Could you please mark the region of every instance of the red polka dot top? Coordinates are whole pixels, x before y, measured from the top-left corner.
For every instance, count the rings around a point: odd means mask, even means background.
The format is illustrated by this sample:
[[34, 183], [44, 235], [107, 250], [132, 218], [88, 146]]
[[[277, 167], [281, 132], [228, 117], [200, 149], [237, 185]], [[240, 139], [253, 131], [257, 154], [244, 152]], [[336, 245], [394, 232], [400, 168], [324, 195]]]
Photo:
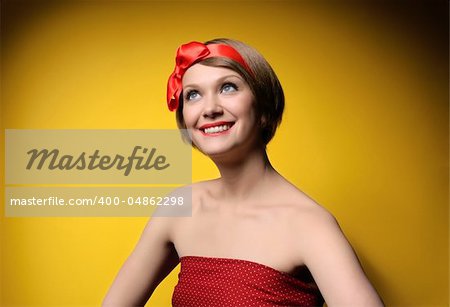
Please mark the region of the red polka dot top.
[[307, 277], [300, 279], [262, 264], [256, 263], [251, 261], [234, 259], [193, 256], [180, 257], [181, 266], [178, 283], [175, 287], [172, 299], [173, 307], [206, 307], [243, 306], [247, 307], [284, 306], [322, 306], [324, 301], [315, 282]]

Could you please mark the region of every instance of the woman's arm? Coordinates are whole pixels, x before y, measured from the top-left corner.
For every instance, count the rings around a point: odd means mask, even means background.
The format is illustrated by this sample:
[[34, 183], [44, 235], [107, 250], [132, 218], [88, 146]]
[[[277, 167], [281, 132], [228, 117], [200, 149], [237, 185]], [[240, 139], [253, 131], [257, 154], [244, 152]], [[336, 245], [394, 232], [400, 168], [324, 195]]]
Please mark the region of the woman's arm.
[[153, 217], [147, 224], [138, 243], [133, 251], [120, 270], [103, 301], [103, 306], [143, 306], [159, 283], [169, 274], [178, 263], [179, 259], [174, 247], [169, 238], [169, 233], [171, 218], [161, 217]]
[[336, 220], [331, 214], [324, 210], [320, 210], [314, 213], [309, 226], [309, 235], [302, 246], [304, 261], [312, 274], [328, 306], [332, 307], [337, 306], [343, 306], [347, 307], [354, 306], [383, 306], [383, 302], [367, 278], [354, 251], [342, 232]]

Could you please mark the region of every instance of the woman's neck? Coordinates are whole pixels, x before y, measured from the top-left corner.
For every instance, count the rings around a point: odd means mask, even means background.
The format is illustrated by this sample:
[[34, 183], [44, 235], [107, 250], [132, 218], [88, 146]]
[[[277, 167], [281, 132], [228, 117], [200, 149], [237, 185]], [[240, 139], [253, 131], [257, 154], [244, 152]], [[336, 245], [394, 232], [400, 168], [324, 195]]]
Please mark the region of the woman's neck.
[[271, 165], [266, 153], [265, 148], [255, 148], [254, 150], [247, 152], [245, 159], [241, 159], [234, 161], [214, 161], [221, 175], [220, 182], [220, 191], [221, 197], [238, 200], [245, 200], [261, 193], [264, 189], [265, 184], [267, 184], [268, 179], [273, 178], [277, 173]]

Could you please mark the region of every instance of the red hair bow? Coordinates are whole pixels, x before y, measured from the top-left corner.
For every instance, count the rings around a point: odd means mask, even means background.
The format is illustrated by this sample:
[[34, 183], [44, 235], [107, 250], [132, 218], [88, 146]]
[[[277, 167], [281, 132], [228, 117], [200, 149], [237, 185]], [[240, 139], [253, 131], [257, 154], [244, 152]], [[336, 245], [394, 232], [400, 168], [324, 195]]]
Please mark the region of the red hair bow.
[[228, 45], [222, 44], [210, 44], [206, 45], [202, 43], [194, 41], [180, 46], [177, 51], [175, 68], [168, 81], [167, 90], [167, 102], [169, 110], [173, 111], [177, 109], [179, 105], [179, 100], [182, 90], [182, 77], [189, 67], [201, 60], [213, 57], [226, 57], [238, 63], [249, 72], [251, 71], [247, 64], [239, 53], [235, 49]]

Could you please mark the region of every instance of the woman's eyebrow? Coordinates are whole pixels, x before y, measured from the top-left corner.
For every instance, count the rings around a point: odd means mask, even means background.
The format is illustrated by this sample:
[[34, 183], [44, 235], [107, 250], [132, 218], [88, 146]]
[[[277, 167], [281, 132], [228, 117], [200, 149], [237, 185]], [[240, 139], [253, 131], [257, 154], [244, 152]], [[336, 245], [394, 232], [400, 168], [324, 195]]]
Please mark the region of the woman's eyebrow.
[[242, 77], [240, 75], [234, 74], [230, 74], [232, 75], [228, 75], [218, 78], [217, 81], [219, 81], [219, 82], [231, 77], [235, 77], [243, 81], [244, 81]]
[[[239, 75], [235, 74], [232, 74], [228, 75], [222, 76], [212, 82], [216, 83], [220, 83], [229, 78], [233, 77], [237, 78], [242, 81], [244, 82], [244, 79]], [[190, 84], [183, 85], [183, 89], [190, 88], [195, 88], [199, 86], [197, 83], [188, 83]]]

